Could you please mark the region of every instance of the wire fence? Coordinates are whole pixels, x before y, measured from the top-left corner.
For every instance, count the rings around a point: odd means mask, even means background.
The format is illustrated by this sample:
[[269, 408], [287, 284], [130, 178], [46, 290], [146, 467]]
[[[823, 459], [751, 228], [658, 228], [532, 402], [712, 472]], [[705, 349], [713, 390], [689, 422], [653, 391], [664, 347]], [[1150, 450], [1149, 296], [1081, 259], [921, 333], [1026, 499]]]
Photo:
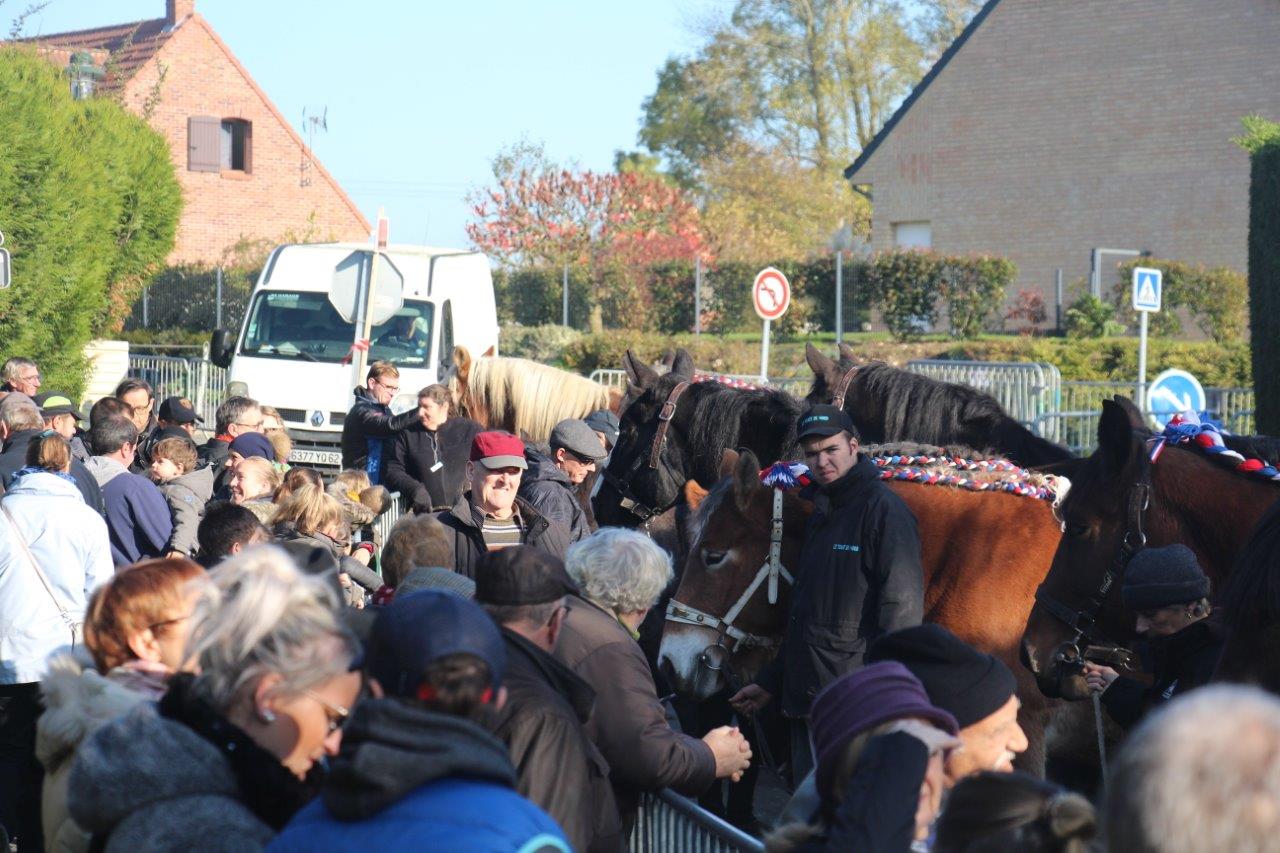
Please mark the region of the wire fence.
[[239, 329], [246, 311], [250, 295], [259, 271], [234, 268], [171, 267], [165, 270], [150, 282], [134, 305], [124, 325], [126, 332], [141, 329], [190, 329], [207, 331], [217, 328]]

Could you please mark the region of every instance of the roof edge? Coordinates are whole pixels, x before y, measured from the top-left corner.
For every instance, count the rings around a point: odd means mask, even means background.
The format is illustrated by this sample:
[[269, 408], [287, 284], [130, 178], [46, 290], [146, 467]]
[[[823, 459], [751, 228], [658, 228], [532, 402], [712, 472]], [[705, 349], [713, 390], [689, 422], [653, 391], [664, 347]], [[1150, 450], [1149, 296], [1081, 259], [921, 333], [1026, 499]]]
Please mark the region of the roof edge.
[[964, 45], [972, 34], [985, 20], [1002, 0], [988, 0], [943, 53], [872, 140], [863, 150], [854, 162], [843, 171], [843, 175], [846, 180], [851, 180], [862, 167], [910, 108]]

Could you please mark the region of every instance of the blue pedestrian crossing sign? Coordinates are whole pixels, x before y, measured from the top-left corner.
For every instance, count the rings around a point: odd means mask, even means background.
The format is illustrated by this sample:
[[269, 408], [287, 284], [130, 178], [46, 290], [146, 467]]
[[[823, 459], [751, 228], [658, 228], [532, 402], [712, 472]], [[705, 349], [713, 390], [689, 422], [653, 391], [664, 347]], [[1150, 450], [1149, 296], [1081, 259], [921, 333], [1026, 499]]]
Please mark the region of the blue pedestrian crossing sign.
[[1159, 312], [1161, 308], [1162, 280], [1162, 270], [1151, 268], [1134, 267], [1132, 281], [1132, 303], [1134, 311], [1147, 312]]
[[1194, 376], [1186, 371], [1178, 369], [1168, 369], [1159, 374], [1149, 386], [1146, 395], [1147, 408], [1161, 430], [1174, 414], [1189, 411], [1199, 414], [1204, 412], [1206, 405], [1206, 396], [1202, 386]]

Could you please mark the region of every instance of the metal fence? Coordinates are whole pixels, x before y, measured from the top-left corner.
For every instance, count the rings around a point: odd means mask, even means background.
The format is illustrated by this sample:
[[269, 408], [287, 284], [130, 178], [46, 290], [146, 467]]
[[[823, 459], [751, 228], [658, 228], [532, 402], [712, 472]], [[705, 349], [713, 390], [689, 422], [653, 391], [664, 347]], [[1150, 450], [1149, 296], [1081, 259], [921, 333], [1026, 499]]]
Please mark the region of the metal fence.
[[135, 354], [130, 353], [128, 376], [144, 379], [151, 384], [156, 399], [161, 400], [170, 396], [180, 396], [191, 400], [195, 409], [203, 418], [207, 428], [213, 428], [217, 408], [226, 394], [227, 371], [202, 358], [185, 358], [170, 356]]
[[655, 794], [642, 794], [636, 823], [630, 838], [629, 850], [633, 853], [728, 853], [735, 850], [747, 853], [762, 853], [764, 847], [761, 841], [741, 831], [685, 798], [665, 789]]
[[[812, 378], [798, 377], [771, 377], [763, 384], [780, 389], [794, 396], [802, 397], [807, 395], [812, 384]], [[596, 369], [589, 376], [590, 380], [606, 386], [625, 389], [627, 385], [626, 371], [618, 369]], [[715, 374], [715, 376], [756, 384], [760, 384], [760, 377], [756, 374]]]
[[997, 399], [1006, 412], [1017, 421], [1030, 425], [1047, 413], [1056, 411], [1060, 406], [1062, 380], [1058, 367], [1048, 363], [929, 360], [912, 360], [905, 365], [907, 370], [942, 381], [966, 385], [989, 394]]

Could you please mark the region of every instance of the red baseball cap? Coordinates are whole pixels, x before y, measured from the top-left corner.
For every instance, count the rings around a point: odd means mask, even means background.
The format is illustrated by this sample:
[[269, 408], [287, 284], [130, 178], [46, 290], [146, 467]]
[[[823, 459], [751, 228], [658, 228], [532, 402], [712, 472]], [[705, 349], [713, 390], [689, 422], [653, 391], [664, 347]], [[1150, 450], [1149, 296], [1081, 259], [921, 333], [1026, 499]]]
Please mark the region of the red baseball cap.
[[523, 442], [515, 435], [501, 431], [487, 431], [477, 435], [473, 442], [469, 457], [471, 461], [479, 463], [490, 469], [513, 467], [527, 470], [527, 464], [524, 457], [525, 449]]

